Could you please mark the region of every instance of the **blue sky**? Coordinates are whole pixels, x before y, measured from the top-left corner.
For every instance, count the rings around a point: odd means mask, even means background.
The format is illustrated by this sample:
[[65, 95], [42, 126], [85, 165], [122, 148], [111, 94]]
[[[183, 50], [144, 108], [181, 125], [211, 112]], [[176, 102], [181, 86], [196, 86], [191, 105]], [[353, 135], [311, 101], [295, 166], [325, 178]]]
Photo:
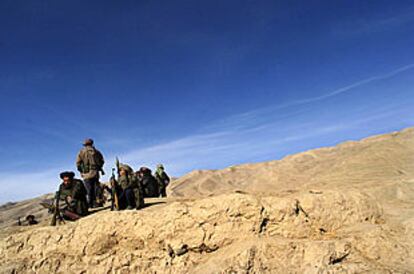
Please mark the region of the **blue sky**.
[[163, 162], [171, 175], [178, 176], [195, 169], [215, 169], [241, 163], [278, 159], [292, 153], [414, 126], [414, 5], [411, 1], [160, 1], [15, 1], [0, 1], [0, 158], [0, 203], [31, 197], [55, 190], [59, 182], [58, 175], [61, 170], [74, 169], [74, 160], [84, 138], [92, 137], [107, 160], [106, 168], [108, 175], [116, 156], [136, 167]]

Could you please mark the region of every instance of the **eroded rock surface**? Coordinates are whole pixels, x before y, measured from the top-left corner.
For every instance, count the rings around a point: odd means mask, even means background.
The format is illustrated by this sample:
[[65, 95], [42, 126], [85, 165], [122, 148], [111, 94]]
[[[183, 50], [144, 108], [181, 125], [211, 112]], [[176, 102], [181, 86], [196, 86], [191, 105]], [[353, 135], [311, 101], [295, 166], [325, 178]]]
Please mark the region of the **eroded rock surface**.
[[294, 194], [287, 197], [259, 197], [243, 194], [231, 194], [191, 201], [178, 201], [170, 204], [138, 211], [104, 212], [90, 216], [75, 223], [54, 227], [43, 227], [14, 234], [3, 239], [0, 246], [0, 264], [2, 273], [110, 273], [114, 272], [125, 273], [190, 273], [293, 273], [364, 272], [387, 273], [391, 271], [404, 273], [413, 271], [412, 246], [409, 236], [398, 233], [398, 228], [384, 218], [383, 211], [376, 198], [357, 191], [338, 192], [326, 191], [317, 194], [311, 193]]

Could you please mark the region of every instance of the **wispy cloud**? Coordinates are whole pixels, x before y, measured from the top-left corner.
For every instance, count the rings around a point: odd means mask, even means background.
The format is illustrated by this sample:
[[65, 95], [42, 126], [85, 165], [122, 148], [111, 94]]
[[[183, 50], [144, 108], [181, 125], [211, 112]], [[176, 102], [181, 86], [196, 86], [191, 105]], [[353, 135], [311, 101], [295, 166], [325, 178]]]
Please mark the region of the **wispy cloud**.
[[414, 68], [414, 63], [413, 63], [398, 68], [394, 70], [384, 74], [378, 75], [361, 80], [344, 87], [335, 90], [325, 94], [318, 96], [301, 100], [291, 102], [289, 106], [305, 104], [319, 101], [345, 93], [351, 90], [356, 88], [376, 81], [383, 80], [387, 79]]
[[133, 166], [148, 165], [153, 166], [162, 160], [175, 174], [180, 175], [195, 168], [217, 168], [253, 159], [276, 158], [290, 150], [280, 149], [280, 146], [319, 136], [343, 131], [390, 117], [399, 117], [401, 113], [410, 109], [409, 105], [398, 105], [381, 106], [376, 109], [363, 108], [350, 114], [346, 117], [337, 116], [327, 117], [316, 114], [312, 108], [298, 108], [298, 106], [308, 105], [349, 92], [359, 87], [378, 81], [388, 79], [414, 68], [414, 62], [386, 73], [373, 76], [334, 90], [318, 96], [307, 98], [231, 116], [215, 123], [204, 129], [207, 133], [194, 135], [148, 148], [134, 150], [122, 156], [123, 161], [130, 162]]
[[[232, 116], [223, 121], [214, 122], [210, 127], [202, 129], [200, 133], [145, 148], [139, 147], [131, 148], [128, 152], [118, 155], [121, 161], [129, 163], [135, 168], [144, 165], [152, 167], [159, 162], [164, 163], [171, 174], [177, 176], [185, 173], [194, 169], [216, 169], [240, 163], [277, 159], [287, 154], [325, 145], [330, 145], [351, 138], [361, 138], [382, 130], [386, 131], [401, 127], [412, 126], [414, 122], [414, 112], [412, 108], [412, 100], [394, 103], [370, 105], [363, 101], [351, 102], [352, 106], [343, 104], [335, 107], [335, 112], [328, 108], [329, 115], [323, 112], [320, 106], [312, 107], [313, 103], [321, 101], [349, 92], [359, 87], [378, 81], [387, 79], [414, 68], [413, 63], [383, 74], [367, 78], [346, 86], [321, 95]], [[0, 203], [10, 200], [15, 200], [25, 198], [44, 193], [54, 191], [58, 183], [58, 174], [62, 169], [50, 169], [44, 172], [15, 174], [0, 173], [0, 186], [5, 190], [0, 193]], [[106, 170], [108, 175], [115, 156], [107, 154]]]
[[[394, 121], [399, 117], [405, 117], [408, 122], [414, 123], [414, 114], [411, 110], [411, 104], [392, 106], [379, 108], [374, 111], [363, 109], [345, 118], [323, 119], [317, 117], [317, 121], [313, 121], [315, 116], [309, 116], [309, 119], [301, 122], [302, 117], [288, 121], [278, 121], [254, 128], [242, 130], [230, 129], [226, 131], [188, 136], [180, 139], [145, 148], [132, 150], [127, 153], [119, 155], [121, 161], [129, 164], [136, 168], [145, 165], [153, 168], [159, 162], [164, 163], [170, 173], [175, 176], [184, 174], [194, 169], [215, 169], [237, 164], [276, 159], [288, 154], [320, 146], [322, 140], [328, 139], [340, 141], [344, 138], [348, 139], [355, 136], [359, 138], [364, 137], [366, 130], [388, 130], [389, 125], [386, 121]], [[0, 185], [3, 190], [0, 194], [0, 204], [9, 201], [19, 200], [55, 191], [59, 182], [58, 174], [72, 165], [68, 164], [66, 168], [52, 169], [40, 172], [13, 174], [4, 173], [0, 174]], [[114, 163], [114, 155], [108, 155], [106, 169], [108, 175], [102, 180], [107, 180], [110, 173], [111, 163]], [[362, 132], [355, 135], [351, 132]]]
[[[321, 101], [350, 92], [359, 87], [378, 81], [388, 79], [410, 70], [414, 69], [414, 63], [410, 63], [383, 74], [380, 74], [357, 81], [348, 85], [317, 96], [306, 98], [299, 100], [295, 100], [280, 104], [254, 110], [234, 115], [221, 120], [207, 127], [210, 130], [219, 128], [240, 127], [238, 128], [250, 127], [252, 120], [257, 126], [257, 122], [264, 117], [273, 117], [272, 114], [278, 112], [277, 119], [285, 119], [294, 116], [296, 116], [300, 113], [306, 112], [308, 110], [301, 108], [293, 108]], [[282, 110], [287, 110], [290, 109], [290, 110], [282, 113], [278, 113]]]
[[[270, 123], [254, 128], [242, 130], [237, 129], [209, 134], [194, 135], [148, 148], [138, 149], [121, 156], [121, 160], [129, 163], [135, 167], [146, 165], [152, 166], [161, 161], [168, 167], [169, 171], [176, 175], [181, 175], [193, 169], [206, 168], [211, 169], [222, 168], [226, 166], [244, 162], [279, 158], [287, 153], [295, 152], [303, 147], [310, 148], [312, 144], [311, 140], [323, 136], [335, 137], [340, 140], [338, 134], [357, 130], [361, 128], [369, 129], [370, 125], [378, 128], [378, 123], [383, 123], [385, 119], [393, 119], [410, 112], [410, 105], [402, 105], [398, 107], [394, 106], [390, 107], [379, 108], [373, 111], [365, 109], [342, 118], [335, 115], [334, 119], [310, 116], [308, 120], [303, 121], [301, 116], [288, 122], [278, 122]], [[411, 113], [410, 117], [414, 124], [414, 113]], [[297, 145], [305, 140], [302, 145]], [[315, 118], [319, 121], [311, 121]]]

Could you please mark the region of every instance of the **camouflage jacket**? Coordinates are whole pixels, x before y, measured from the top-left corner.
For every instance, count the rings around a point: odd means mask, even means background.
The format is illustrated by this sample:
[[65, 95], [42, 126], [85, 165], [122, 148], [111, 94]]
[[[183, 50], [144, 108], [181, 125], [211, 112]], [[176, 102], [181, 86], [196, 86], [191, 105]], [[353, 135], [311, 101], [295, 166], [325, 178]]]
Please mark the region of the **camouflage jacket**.
[[133, 190], [137, 206], [137, 208], [142, 208], [144, 205], [144, 195], [141, 183], [135, 175], [125, 175], [123, 176], [119, 176], [117, 183], [122, 189], [123, 190], [127, 189], [131, 189]]
[[163, 171], [161, 174], [157, 172], [155, 173], [155, 177], [160, 187], [165, 187], [169, 184], [170, 180], [169, 176]]
[[77, 156], [76, 163], [77, 168], [81, 175], [83, 179], [99, 178], [99, 172], [102, 168], [104, 164], [104, 158], [101, 152], [92, 146], [86, 146], [81, 149]]
[[119, 176], [118, 181], [119, 186], [124, 190], [130, 188], [132, 188], [133, 184], [132, 185], [132, 180], [130, 180], [130, 178], [126, 175], [122, 176]]
[[140, 183], [135, 175], [126, 175], [122, 176], [119, 176], [118, 180], [118, 184], [120, 185], [122, 189], [132, 188], [133, 189], [137, 188], [141, 188]]
[[[62, 205], [65, 204], [68, 209], [82, 216], [87, 215], [88, 211], [86, 196], [86, 190], [83, 184], [83, 182], [75, 178], [72, 182], [66, 185], [62, 182], [59, 188], [60, 194], [60, 200]], [[69, 204], [68, 197], [71, 197], [71, 201]]]

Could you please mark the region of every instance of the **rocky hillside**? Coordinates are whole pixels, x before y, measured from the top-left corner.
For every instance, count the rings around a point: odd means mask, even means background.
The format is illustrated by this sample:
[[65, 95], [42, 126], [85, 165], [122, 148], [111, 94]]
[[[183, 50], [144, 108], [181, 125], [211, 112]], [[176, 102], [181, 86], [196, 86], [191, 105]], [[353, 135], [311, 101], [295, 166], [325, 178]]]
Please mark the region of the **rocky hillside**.
[[44, 226], [35, 227], [3, 228], [0, 234], [0, 273], [226, 273], [414, 273], [414, 129], [408, 129], [400, 132], [373, 137], [357, 142], [348, 142], [332, 148], [324, 148], [286, 157], [282, 160], [258, 164], [237, 166], [218, 171], [196, 171], [185, 176], [172, 183], [169, 190], [173, 197], [166, 200], [153, 201], [153, 205], [139, 211], [112, 212], [104, 210], [91, 215], [75, 223], [69, 223], [55, 227]]
[[49, 217], [47, 211], [40, 204], [43, 200], [47, 200], [53, 198], [53, 194], [47, 194], [40, 197], [19, 202], [9, 203], [3, 204], [5, 205], [0, 206], [0, 229], [4, 229], [4, 228], [16, 225], [19, 219], [24, 222], [26, 215], [33, 214], [39, 220], [43, 220]]

